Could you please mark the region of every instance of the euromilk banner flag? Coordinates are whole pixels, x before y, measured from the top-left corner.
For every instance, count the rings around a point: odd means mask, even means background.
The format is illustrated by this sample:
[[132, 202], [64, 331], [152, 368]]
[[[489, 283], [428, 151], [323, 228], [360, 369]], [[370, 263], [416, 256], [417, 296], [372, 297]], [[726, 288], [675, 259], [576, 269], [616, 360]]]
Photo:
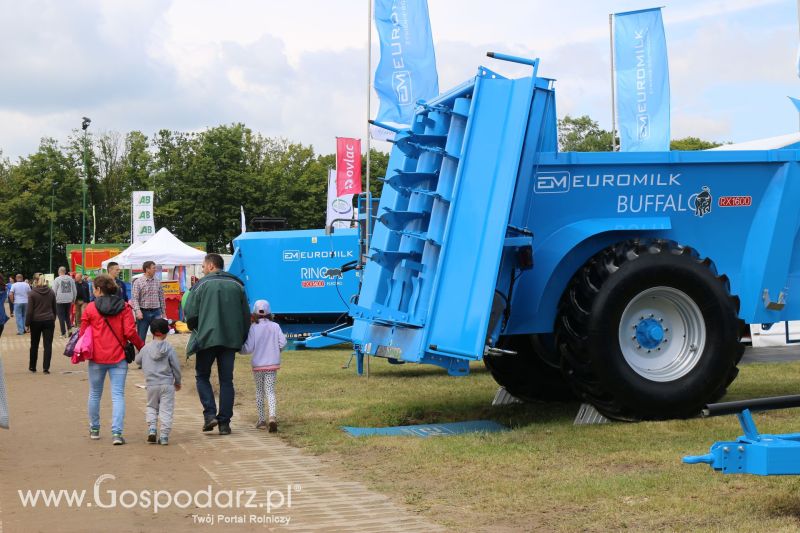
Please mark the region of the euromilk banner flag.
[[345, 138], [337, 137], [336, 173], [337, 171], [336, 185], [337, 197], [352, 194], [358, 194], [362, 192], [361, 177], [361, 150], [360, 139]]
[[439, 95], [438, 78], [428, 10], [427, 0], [375, 0], [375, 20], [380, 40], [380, 60], [375, 73], [374, 86], [380, 100], [380, 105], [376, 121], [406, 126], [410, 124], [417, 101]]
[[668, 63], [665, 36], [660, 8], [614, 14], [614, 52], [617, 110], [621, 151], [669, 151], [670, 135], [670, 97]]

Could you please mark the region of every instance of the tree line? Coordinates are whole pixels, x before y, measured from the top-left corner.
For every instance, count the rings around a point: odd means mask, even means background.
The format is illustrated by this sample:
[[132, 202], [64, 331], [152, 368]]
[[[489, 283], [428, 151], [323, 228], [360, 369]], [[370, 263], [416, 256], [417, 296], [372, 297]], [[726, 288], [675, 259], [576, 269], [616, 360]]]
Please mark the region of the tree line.
[[[241, 124], [221, 125], [198, 133], [161, 130], [151, 137], [137, 131], [122, 134], [113, 132], [96, 135], [74, 130], [64, 145], [52, 138], [42, 139], [37, 151], [12, 163], [0, 153], [0, 189], [4, 193], [0, 205], [0, 273], [22, 272], [26, 274], [48, 270], [52, 222], [53, 268], [66, 263], [66, 244], [81, 243], [82, 188], [85, 177], [87, 189], [86, 243], [130, 242], [131, 193], [136, 190], [155, 190], [155, 219], [157, 228], [166, 227], [184, 241], [206, 241], [208, 251], [225, 253], [231, 240], [240, 233], [240, 206], [244, 207], [248, 220], [255, 216], [284, 217], [291, 229], [323, 228], [325, 221], [328, 170], [335, 167], [335, 153], [317, 154], [313, 147], [278, 138], [264, 137]], [[376, 178], [384, 175], [389, 155], [372, 149], [370, 158], [372, 194], [379, 195], [381, 184]]]
[[[43, 138], [36, 152], [13, 163], [0, 154], [0, 189], [4, 195], [0, 205], [0, 273], [46, 271], [48, 267], [52, 224], [53, 266], [66, 264], [66, 244], [81, 242], [81, 212], [83, 179], [87, 185], [87, 243], [130, 242], [131, 191], [155, 190], [155, 219], [157, 227], [166, 227], [184, 241], [206, 241], [208, 251], [225, 253], [231, 240], [240, 233], [240, 205], [248, 216], [286, 217], [290, 230], [324, 227], [328, 169], [335, 167], [335, 153], [317, 154], [313, 147], [279, 138], [265, 137], [239, 123], [214, 127], [197, 133], [162, 129], [150, 137], [139, 131], [95, 134], [74, 130], [64, 145], [52, 138]], [[588, 116], [566, 117], [558, 121], [560, 151], [611, 151], [611, 135]], [[719, 144], [690, 137], [672, 142], [672, 150], [708, 149]], [[389, 154], [371, 150], [370, 174], [375, 178], [385, 175]], [[372, 194], [380, 196], [381, 182], [371, 179]]]
[[[588, 152], [611, 151], [613, 147], [612, 138], [612, 132], [600, 128], [599, 124], [588, 116], [572, 117], [568, 115], [558, 121], [558, 143], [560, 151], [569, 152]], [[722, 143], [703, 140], [697, 137], [688, 136], [684, 138], [670, 140], [670, 150], [690, 151], [695, 150], [704, 150], [721, 146]], [[617, 136], [615, 145], [619, 148], [619, 140]]]

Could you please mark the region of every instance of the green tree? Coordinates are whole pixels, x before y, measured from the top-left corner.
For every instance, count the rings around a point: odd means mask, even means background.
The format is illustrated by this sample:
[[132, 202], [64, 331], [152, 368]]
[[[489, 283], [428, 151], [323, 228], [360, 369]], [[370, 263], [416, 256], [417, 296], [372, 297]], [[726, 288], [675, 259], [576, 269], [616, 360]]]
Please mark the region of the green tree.
[[611, 132], [601, 129], [598, 123], [586, 115], [574, 118], [567, 114], [563, 119], [558, 119], [558, 138], [559, 150], [565, 152], [591, 152], [610, 151], [613, 149]]
[[13, 191], [0, 206], [0, 272], [20, 272], [29, 276], [35, 271], [47, 270], [49, 259], [50, 227], [51, 215], [53, 222], [54, 266], [66, 263], [66, 242], [80, 242], [81, 219], [80, 204], [81, 181], [71, 160], [60, 148], [54, 139], [43, 138], [37, 152], [27, 158], [21, 158], [18, 164], [0, 173], [5, 190]]
[[722, 143], [718, 143], [711, 141], [706, 141], [696, 137], [689, 136], [681, 139], [673, 139], [670, 143], [670, 149], [673, 150], [687, 151], [700, 150], [705, 150], [717, 147], [722, 145]]
[[[166, 227], [183, 240], [207, 242], [209, 251], [227, 252], [230, 241], [240, 232], [240, 205], [250, 218], [260, 215], [285, 217], [291, 229], [323, 228], [325, 222], [328, 173], [335, 165], [335, 154], [316, 154], [312, 147], [282, 139], [264, 137], [241, 124], [219, 126], [197, 133], [160, 130], [150, 139], [141, 132], [133, 131], [124, 136], [115, 132], [84, 136], [82, 131], [74, 130], [63, 147], [53, 139], [43, 139], [37, 152], [13, 165], [0, 153], [0, 185], [6, 191], [21, 191], [0, 204], [0, 271], [20, 271], [26, 274], [47, 269], [49, 253], [49, 221], [54, 221], [54, 267], [65, 263], [65, 244], [81, 242], [81, 196], [84, 179], [87, 186], [87, 243], [92, 239], [92, 206], [96, 214], [97, 242], [127, 242], [130, 237], [131, 192], [135, 190], [155, 190], [155, 216], [158, 227]], [[389, 155], [373, 149], [370, 153], [370, 187], [374, 196], [380, 195]], [[366, 169], [366, 158], [362, 158], [362, 177]], [[84, 154], [88, 162], [88, 175], [84, 164]], [[51, 218], [51, 198], [54, 206]]]

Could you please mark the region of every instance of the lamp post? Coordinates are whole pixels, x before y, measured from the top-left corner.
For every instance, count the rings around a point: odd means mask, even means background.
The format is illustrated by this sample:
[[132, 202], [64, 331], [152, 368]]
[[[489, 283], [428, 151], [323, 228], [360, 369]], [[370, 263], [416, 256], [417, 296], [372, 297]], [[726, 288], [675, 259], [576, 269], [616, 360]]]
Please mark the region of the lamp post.
[[53, 237], [54, 211], [54, 194], [55, 188], [58, 183], [53, 180], [52, 185], [51, 201], [50, 222], [50, 237], [49, 260], [49, 273], [53, 273]]
[[86, 117], [82, 117], [83, 143], [83, 155], [85, 171], [82, 190], [82, 241], [81, 270], [84, 275], [86, 273], [86, 269], [85, 265], [86, 261], [86, 244], [85, 240], [86, 228], [86, 205], [87, 183], [89, 172], [87, 135], [87, 131], [92, 119]]

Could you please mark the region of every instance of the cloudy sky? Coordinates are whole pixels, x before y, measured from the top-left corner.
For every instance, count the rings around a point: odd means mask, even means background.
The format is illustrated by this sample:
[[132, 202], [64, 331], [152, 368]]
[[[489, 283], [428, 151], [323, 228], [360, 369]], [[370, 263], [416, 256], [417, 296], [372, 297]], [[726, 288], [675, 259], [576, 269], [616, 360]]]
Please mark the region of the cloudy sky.
[[[142, 130], [147, 136], [162, 128], [189, 131], [239, 121], [263, 134], [311, 144], [322, 153], [334, 152], [334, 136], [363, 136], [366, 117], [367, 39], [367, 0], [24, 0], [0, 0], [0, 150], [13, 161], [34, 151], [45, 135], [63, 142], [85, 114], [92, 118], [92, 132]], [[797, 6], [795, 0], [663, 0], [670, 64], [673, 137], [696, 136], [712, 140], [737, 142], [798, 131], [798, 116], [786, 96], [800, 96], [796, 65], [798, 37]], [[638, 1], [570, 0], [429, 0], [441, 90], [462, 82], [482, 63], [504, 74], [518, 76], [525, 72], [484, 57], [487, 50], [541, 58], [540, 75], [556, 78], [558, 116], [588, 114], [610, 130], [610, 103], [608, 13], [660, 5]], [[373, 69], [378, 60], [375, 35], [373, 39]], [[378, 104], [373, 96], [373, 117]]]

